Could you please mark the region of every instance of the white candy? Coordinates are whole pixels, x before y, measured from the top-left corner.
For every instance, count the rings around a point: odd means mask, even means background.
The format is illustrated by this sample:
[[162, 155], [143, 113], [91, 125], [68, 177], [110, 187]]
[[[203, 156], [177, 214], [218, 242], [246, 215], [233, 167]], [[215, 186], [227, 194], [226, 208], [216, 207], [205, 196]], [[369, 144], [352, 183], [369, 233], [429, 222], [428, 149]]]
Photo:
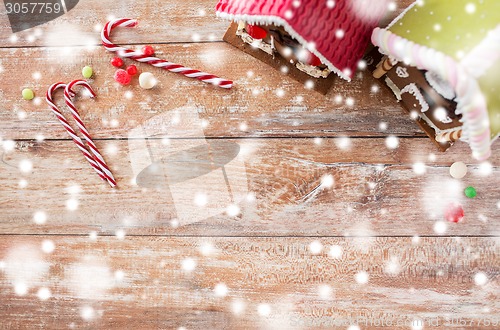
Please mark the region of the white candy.
[[464, 177], [466, 175], [467, 171], [467, 166], [465, 163], [461, 162], [456, 162], [452, 164], [450, 168], [450, 174], [453, 178], [460, 179]]
[[139, 79], [139, 84], [141, 88], [146, 89], [150, 89], [154, 88], [157, 84], [157, 80], [152, 73], [148, 72], [143, 72], [145, 73], [140, 74]]

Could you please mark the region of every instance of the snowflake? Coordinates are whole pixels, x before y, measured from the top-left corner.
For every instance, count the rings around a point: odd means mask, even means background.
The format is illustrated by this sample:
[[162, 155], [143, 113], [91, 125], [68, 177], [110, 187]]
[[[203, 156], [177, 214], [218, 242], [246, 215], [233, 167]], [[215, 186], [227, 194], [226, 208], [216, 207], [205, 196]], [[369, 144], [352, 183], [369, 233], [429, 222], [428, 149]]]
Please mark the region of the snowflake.
[[314, 255], [317, 255], [321, 253], [323, 249], [323, 245], [319, 241], [315, 240], [316, 241], [311, 242], [309, 246], [309, 252]]
[[227, 286], [223, 283], [219, 283], [215, 286], [214, 291], [214, 293], [216, 297], [224, 297], [228, 294], [229, 290]]
[[468, 3], [465, 7], [465, 9], [466, 13], [470, 14], [474, 14], [476, 11], [476, 6], [475, 4], [471, 2], [472, 3]]
[[351, 148], [352, 144], [352, 142], [350, 138], [348, 137], [340, 137], [334, 140], [337, 147], [342, 150], [348, 150]]
[[474, 281], [476, 285], [481, 286], [485, 285], [488, 281], [488, 276], [483, 272], [477, 272], [474, 277]]
[[318, 293], [321, 299], [328, 300], [328, 299], [332, 299], [333, 292], [333, 288], [329, 285], [325, 284], [323, 284], [318, 287]]
[[47, 216], [45, 212], [43, 211], [36, 211], [33, 217], [34, 222], [39, 225], [44, 224], [45, 224], [47, 220]]
[[207, 205], [208, 201], [208, 196], [204, 193], [197, 193], [195, 196], [194, 201], [195, 205], [200, 206], [198, 207], [203, 207]]
[[312, 80], [308, 80], [304, 83], [306, 84], [304, 85], [306, 89], [313, 89], [315, 85], [313, 81]]
[[114, 272], [114, 278], [118, 281], [123, 281], [124, 277], [125, 279], [125, 274], [122, 270], [118, 270]]
[[270, 305], [266, 303], [261, 303], [260, 305], [259, 303], [257, 310], [259, 315], [265, 317], [269, 316], [270, 315], [272, 310]]
[[482, 162], [479, 166], [479, 171], [480, 175], [485, 177], [491, 175], [493, 171], [493, 167], [491, 163], [489, 162]]
[[202, 255], [207, 256], [214, 254], [215, 250], [215, 248], [212, 243], [208, 242], [207, 242], [200, 244], [199, 250]]
[[121, 229], [119, 229], [115, 231], [115, 235], [117, 239], [122, 240], [124, 239], [126, 235], [125, 230]]
[[39, 289], [37, 293], [37, 296], [40, 300], [44, 301], [48, 300], [51, 296], [51, 292], [48, 288], [44, 287], [43, 287]]
[[246, 307], [246, 305], [244, 301], [237, 299], [236, 299], [232, 301], [231, 305], [231, 309], [234, 315], [241, 315], [244, 311]]
[[446, 222], [444, 221], [436, 221], [434, 225], [434, 232], [439, 235], [443, 235], [446, 233], [448, 226]]
[[422, 175], [426, 173], [426, 165], [423, 163], [417, 162], [412, 165], [413, 171], [418, 175]]
[[88, 321], [92, 321], [95, 317], [95, 310], [90, 306], [83, 306], [80, 310], [80, 315], [83, 320]]
[[186, 258], [181, 262], [181, 266], [184, 271], [190, 272], [194, 270], [196, 268], [197, 264], [196, 260], [195, 260], [192, 258]]
[[342, 257], [343, 251], [342, 247], [338, 245], [334, 245], [332, 246], [331, 246], [328, 254], [330, 258], [339, 259]]
[[399, 145], [399, 139], [395, 136], [388, 136], [385, 141], [386, 143], [387, 148], [392, 149], [396, 149]]
[[66, 201], [66, 208], [70, 211], [76, 211], [78, 209], [79, 205], [79, 203], [77, 199], [72, 198]]
[[24, 173], [29, 173], [32, 171], [33, 167], [33, 165], [31, 161], [29, 160], [22, 160], [21, 162], [20, 160], [19, 167], [20, 171]]
[[231, 217], [235, 217], [239, 215], [241, 212], [241, 211], [238, 205], [234, 204], [230, 204], [226, 209], [226, 211], [227, 215]]
[[52, 253], [55, 249], [55, 245], [53, 241], [49, 240], [44, 240], [42, 243], [42, 250], [43, 252], [48, 254]]
[[399, 263], [395, 257], [392, 257], [386, 264], [384, 270], [384, 272], [388, 274], [393, 276], [398, 275], [401, 271], [401, 267]]
[[334, 179], [332, 175], [330, 174], [326, 175], [324, 175], [321, 179], [321, 184], [320, 184], [322, 189], [328, 189], [333, 187], [334, 183]]
[[369, 274], [365, 271], [360, 271], [355, 275], [355, 279], [358, 284], [364, 284], [368, 283], [369, 279]]

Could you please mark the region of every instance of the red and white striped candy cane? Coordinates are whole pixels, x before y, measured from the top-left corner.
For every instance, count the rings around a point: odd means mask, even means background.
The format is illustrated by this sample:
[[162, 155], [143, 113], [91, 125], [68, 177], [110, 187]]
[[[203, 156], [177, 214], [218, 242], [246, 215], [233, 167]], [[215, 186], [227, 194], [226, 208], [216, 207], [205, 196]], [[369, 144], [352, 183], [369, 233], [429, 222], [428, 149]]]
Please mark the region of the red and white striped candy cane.
[[86, 148], [84, 144], [73, 129], [54, 103], [53, 98], [53, 94], [57, 89], [62, 88], [62, 89], [66, 88], [66, 84], [60, 82], [54, 84], [49, 87], [46, 94], [46, 100], [50, 107], [52, 111], [56, 116], [59, 121], [64, 127], [77, 146], [81, 151], [86, 159], [98, 174], [102, 180], [106, 180], [106, 178], [100, 167], [96, 162], [94, 158]]
[[232, 81], [223, 79], [211, 74], [203, 72], [161, 59], [145, 55], [140, 52], [116, 45], [110, 41], [110, 35], [112, 30], [117, 27], [134, 27], [138, 24], [137, 20], [124, 18], [122, 19], [116, 19], [108, 22], [104, 27], [101, 34], [102, 43], [107, 50], [112, 52], [116, 52], [120, 57], [129, 58], [143, 63], [147, 63], [166, 70], [184, 75], [188, 77], [193, 78], [228, 89], [232, 87], [233, 83]]
[[76, 122], [78, 127], [80, 131], [83, 135], [96, 163], [97, 163], [111, 187], [116, 187], [116, 182], [111, 172], [104, 159], [98, 150], [90, 135], [90, 134], [82, 120], [79, 113], [71, 99], [75, 94], [72, 87], [78, 86], [82, 86], [86, 88], [90, 93], [92, 98], [94, 98], [95, 94], [92, 88], [86, 81], [82, 80], [74, 80], [65, 87], [64, 95], [67, 106], [69, 107], [73, 117]]

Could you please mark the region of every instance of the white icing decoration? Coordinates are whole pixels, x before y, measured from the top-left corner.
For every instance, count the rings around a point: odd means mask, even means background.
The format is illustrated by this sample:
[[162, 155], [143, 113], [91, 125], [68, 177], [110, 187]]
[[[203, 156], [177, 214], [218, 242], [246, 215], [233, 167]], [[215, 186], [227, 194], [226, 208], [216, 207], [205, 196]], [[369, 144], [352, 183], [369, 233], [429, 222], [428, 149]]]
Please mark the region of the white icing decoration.
[[425, 76], [426, 80], [433, 89], [443, 97], [448, 100], [453, 100], [455, 97], [455, 93], [453, 89], [449, 83], [436, 74], [429, 71], [428, 70], [425, 74]]
[[[429, 126], [433, 129], [434, 129], [436, 135], [438, 135], [442, 133], [452, 132], [457, 131], [462, 129], [462, 127], [457, 127], [444, 130], [439, 129], [426, 115], [425, 113], [419, 113], [419, 117], [424, 120], [427, 124]], [[398, 100], [399, 101], [401, 101], [401, 91], [394, 83], [390, 78], [386, 78], [385, 81], [389, 88], [390, 87], [393, 92]], [[467, 140], [462, 136], [463, 137], [459, 140], [462, 140], [467, 142]]]
[[441, 122], [445, 124], [447, 124], [453, 122], [453, 121], [449, 116], [445, 116], [447, 117], [441, 120]]
[[401, 90], [401, 94], [408, 93], [412, 95], [416, 98], [419, 103], [421, 107], [421, 113], [425, 112], [429, 110], [429, 106], [428, 104], [415, 83], [410, 83]]
[[396, 69], [396, 74], [401, 78], [405, 78], [409, 77], [409, 75], [407, 69], [407, 68], [402, 67], [398, 66]]
[[388, 87], [392, 90], [396, 97], [398, 101], [400, 101], [402, 100], [401, 95], [401, 91], [396, 85], [390, 78], [386, 77], [385, 81]]
[[371, 56], [367, 56], [365, 59], [366, 65], [369, 66], [373, 64], [374, 62], [374, 58]]
[[325, 78], [330, 74], [330, 70], [327, 69], [327, 68], [323, 70], [317, 67], [302, 63], [303, 62], [297, 62], [296, 65], [297, 69], [306, 73], [316, 78], [321, 78], [319, 77]]
[[237, 33], [245, 43], [249, 44], [253, 47], [260, 49], [270, 55], [273, 55], [273, 46], [264, 42], [260, 41], [262, 40], [257, 40], [252, 37], [246, 32], [243, 30], [238, 30]]

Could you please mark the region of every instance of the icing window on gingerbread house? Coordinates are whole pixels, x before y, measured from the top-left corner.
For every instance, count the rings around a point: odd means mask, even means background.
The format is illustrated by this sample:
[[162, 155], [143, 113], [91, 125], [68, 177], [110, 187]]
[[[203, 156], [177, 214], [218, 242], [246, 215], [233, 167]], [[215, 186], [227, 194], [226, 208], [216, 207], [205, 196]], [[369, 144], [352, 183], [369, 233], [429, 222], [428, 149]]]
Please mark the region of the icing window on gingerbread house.
[[244, 21], [239, 21], [236, 34], [241, 37], [243, 41], [271, 55], [276, 55], [278, 54], [291, 63], [295, 65], [297, 69], [308, 74], [313, 77], [318, 78], [326, 78], [331, 72], [325, 64], [315, 55], [287, 33], [282, 27], [271, 25], [266, 25], [250, 24]]

